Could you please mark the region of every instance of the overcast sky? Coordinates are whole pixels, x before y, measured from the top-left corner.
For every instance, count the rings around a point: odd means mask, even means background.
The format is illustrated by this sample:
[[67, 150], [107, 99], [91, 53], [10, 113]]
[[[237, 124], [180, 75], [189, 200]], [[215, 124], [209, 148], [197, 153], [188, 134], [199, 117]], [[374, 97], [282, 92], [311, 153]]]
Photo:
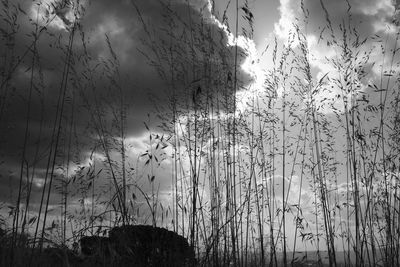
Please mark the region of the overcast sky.
[[[101, 169], [104, 156], [98, 143], [93, 114], [104, 111], [103, 126], [113, 129], [106, 134], [120, 138], [113, 122], [113, 111], [117, 112], [122, 102], [126, 115], [125, 135], [129, 168], [138, 176], [145, 192], [151, 190], [146, 177], [150, 170], [136, 169], [146, 161], [146, 157], [138, 157], [150, 148], [149, 133], [144, 124], [148, 125], [151, 132], [164, 134], [157, 126], [163, 121], [157, 115], [156, 108], [167, 109], [171, 103], [170, 59], [167, 47], [174, 47], [173, 71], [188, 71], [175, 84], [179, 99], [191, 99], [193, 90], [204, 76], [209, 75], [211, 81], [226, 80], [230, 74], [228, 69], [216, 69], [207, 75], [201, 68], [201, 64], [194, 66], [192, 62], [201, 62], [205, 59], [200, 46], [213, 44], [215, 51], [210, 53], [216, 60], [216, 66], [225, 60], [227, 66], [234, 64], [235, 53], [234, 46], [236, 10], [234, 1], [217, 0], [212, 14], [210, 9], [211, 5], [205, 0], [140, 1], [118, 0], [80, 0], [85, 10], [78, 16], [80, 28], [75, 29], [72, 45], [74, 67], [69, 75], [59, 147], [65, 153], [69, 138], [70, 118], [74, 116], [73, 141], [69, 167], [71, 173], [81, 167], [92, 167], [97, 164], [97, 171]], [[3, 110], [0, 122], [0, 201], [10, 205], [15, 205], [21, 171], [21, 162], [25, 137], [30, 84], [34, 83], [31, 99], [27, 141], [24, 159], [31, 169], [35, 166], [31, 206], [37, 210], [48, 162], [50, 139], [56, 114], [57, 101], [62, 89], [64, 65], [71, 28], [75, 19], [69, 6], [55, 12], [53, 0], [43, 0], [41, 6], [39, 1], [13, 1], [14, 9], [18, 13], [16, 33], [11, 40], [2, 36], [0, 46], [2, 70], [15, 68], [1, 89]], [[246, 99], [246, 92], [254, 89], [263, 91], [265, 72], [273, 68], [272, 57], [275, 38], [279, 47], [287, 44], [294, 30], [294, 25], [298, 25], [306, 37], [309, 51], [312, 73], [316, 82], [327, 73], [334, 79], [334, 68], [326, 61], [337, 58], [337, 50], [326, 41], [332, 34], [341, 39], [340, 25], [347, 27], [350, 19], [352, 28], [361, 40], [368, 38], [361, 51], [365, 52], [379, 45], [369, 37], [378, 36], [388, 39], [386, 49], [390, 50], [394, 46], [397, 27], [393, 22], [396, 4], [389, 0], [376, 1], [372, 0], [328, 1], [304, 0], [304, 13], [298, 1], [282, 0], [250, 0], [247, 5], [254, 19], [254, 32], [251, 39], [249, 23], [244, 19], [244, 2], [239, 0], [239, 66], [238, 76], [240, 80], [238, 98]], [[161, 200], [168, 204], [171, 198], [171, 177], [172, 161], [167, 156], [165, 161], [154, 171]], [[364, 93], [369, 94], [368, 84], [379, 82], [380, 66], [388, 63], [377, 48], [370, 55], [370, 60], [365, 68], [369, 70], [369, 75], [358, 80]], [[30, 35], [35, 29], [35, 22], [41, 30], [36, 46], [39, 57], [35, 57], [34, 77], [31, 81], [33, 39]], [[51, 206], [60, 203], [61, 196], [55, 188], [51, 195]], [[335, 96], [338, 92], [333, 89], [318, 96], [318, 100]], [[71, 195], [71, 205], [79, 206], [77, 200], [82, 197], [79, 192]], [[215, 100], [223, 93], [214, 88], [207, 91]], [[320, 112], [334, 117], [333, 111], [326, 106]], [[293, 193], [298, 192], [299, 182], [294, 180]], [[1, 21], [0, 28], [10, 31], [10, 27]], [[190, 42], [197, 44], [195, 51], [190, 51]], [[104, 180], [99, 185], [104, 185], [105, 172], [98, 175]], [[337, 109], [343, 108], [340, 103], [333, 103]], [[332, 24], [331, 30], [327, 25], [327, 17]], [[200, 32], [210, 32], [208, 36], [202, 36]], [[2, 81], [6, 80], [7, 74], [2, 73]], [[112, 156], [118, 158], [118, 153], [114, 151]], [[63, 173], [57, 167], [55, 174]], [[309, 196], [304, 192], [305, 202]], [[371, 95], [371, 101], [377, 98]], [[245, 38], [243, 28], [247, 34]]]

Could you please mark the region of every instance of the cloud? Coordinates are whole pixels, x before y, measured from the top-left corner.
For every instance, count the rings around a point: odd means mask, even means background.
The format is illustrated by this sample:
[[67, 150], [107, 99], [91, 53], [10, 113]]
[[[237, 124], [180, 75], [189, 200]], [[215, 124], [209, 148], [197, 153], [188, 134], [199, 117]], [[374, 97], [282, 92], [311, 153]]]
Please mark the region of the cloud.
[[[337, 51], [338, 47], [333, 46], [334, 42], [341, 44], [344, 40], [343, 30], [347, 30], [347, 38], [359, 36], [359, 41], [376, 35], [393, 34], [397, 27], [394, 23], [393, 18], [395, 10], [392, 1], [388, 0], [382, 1], [374, 1], [370, 0], [364, 1], [356, 0], [344, 1], [313, 1], [309, 0], [303, 1], [303, 6], [298, 2], [286, 0], [280, 0], [280, 10], [281, 16], [279, 20], [275, 25], [275, 33], [281, 40], [288, 41], [291, 32], [295, 32], [295, 24], [299, 27], [300, 32], [306, 37], [308, 49], [311, 53], [310, 61], [313, 67], [317, 68], [322, 72], [327, 73], [328, 71], [325, 59], [331, 59], [337, 56]], [[371, 40], [367, 45], [362, 48], [364, 52], [371, 48]], [[296, 40], [294, 47], [299, 43]]]
[[[358, 31], [361, 36], [371, 36], [372, 34], [385, 32], [388, 25], [393, 26], [393, 17], [395, 10], [393, 3], [389, 0], [379, 1], [368, 0], [364, 1], [360, 0], [350, 0], [348, 5], [346, 1], [317, 1], [307, 0], [303, 1], [305, 14], [300, 6], [300, 2], [285, 0], [280, 0], [280, 9], [281, 17], [278, 23], [275, 24], [275, 32], [280, 38], [285, 39], [288, 35], [294, 24], [301, 24], [302, 27], [307, 27], [307, 33], [319, 36], [322, 30], [331, 23], [333, 27], [333, 31], [337, 34], [339, 24], [344, 24], [348, 26], [350, 20], [352, 27]], [[306, 25], [303, 20], [306, 15]], [[340, 33], [337, 37], [340, 37]]]
[[[73, 145], [80, 147], [82, 155], [91, 150], [91, 145], [98, 137], [98, 132], [92, 128], [101, 123], [97, 116], [101, 114], [101, 120], [110, 135], [116, 135], [115, 129], [110, 131], [115, 121], [111, 111], [117, 111], [122, 99], [127, 113], [126, 135], [131, 136], [140, 136], [144, 131], [143, 122], [146, 115], [154, 113], [153, 103], [168, 109], [170, 103], [171, 89], [170, 71], [174, 72], [177, 97], [188, 104], [181, 106], [190, 109], [194, 107], [191, 103], [193, 87], [190, 82], [198, 79], [202, 85], [204, 97], [208, 92], [212, 95], [233, 94], [233, 89], [219, 87], [215, 90], [205, 84], [226, 80], [233, 71], [234, 49], [227, 33], [211, 15], [207, 1], [198, 1], [188, 6], [186, 1], [172, 1], [170, 6], [156, 0], [141, 2], [136, 11], [131, 1], [81, 1], [82, 6], [78, 18], [81, 27], [76, 29], [73, 46], [73, 66], [68, 78], [66, 98], [63, 112], [62, 133], [66, 134], [70, 118], [74, 117], [74, 135], [79, 136], [79, 142], [74, 138]], [[12, 48], [16, 58], [21, 58], [11, 76], [6, 108], [2, 117], [1, 152], [5, 157], [7, 166], [20, 161], [26, 125], [29, 87], [33, 83], [26, 155], [27, 161], [33, 164], [38, 145], [40, 155], [48, 153], [48, 148], [52, 138], [57, 101], [62, 89], [63, 70], [69, 37], [72, 32], [71, 25], [75, 21], [71, 16], [74, 10], [74, 5], [62, 5], [63, 1], [43, 0], [41, 5], [37, 2], [15, 1], [15, 10], [25, 10], [25, 14], [21, 11], [18, 16], [19, 29], [15, 34], [15, 47]], [[35, 61], [32, 81], [31, 76], [33, 58], [30, 52], [33, 42], [31, 32], [35, 30], [35, 22], [42, 30], [36, 44], [39, 57]], [[251, 77], [239, 68], [238, 76], [247, 84]], [[38, 168], [46, 168], [46, 157], [42, 157], [35, 163]], [[148, 123], [153, 129], [160, 122], [156, 115]], [[215, 52], [207, 55], [206, 45], [213, 46]], [[68, 143], [67, 138], [59, 141], [59, 147], [64, 146]], [[0, 46], [4, 51], [8, 51], [5, 43], [1, 41]], [[118, 62], [113, 62], [111, 53], [115, 53]], [[173, 52], [173, 62], [169, 57], [169, 47]], [[239, 64], [245, 61], [245, 56], [240, 56]], [[209, 68], [205, 74], [204, 67], [207, 63]], [[238, 54], [243, 54], [243, 49], [239, 48]]]
[[289, 34], [293, 29], [293, 24], [296, 23], [296, 18], [298, 14], [296, 14], [296, 10], [298, 10], [298, 3], [293, 1], [287, 0], [281, 0], [280, 3], [279, 11], [281, 15], [279, 22], [274, 24], [274, 31], [277, 36], [283, 39], [287, 39], [289, 35]]
[[[338, 99], [337, 96], [350, 99], [352, 95], [342, 92], [338, 81], [342, 81], [342, 76], [346, 68], [351, 68], [351, 80], [358, 99], [367, 95], [373, 102], [377, 98], [368, 90], [368, 86], [373, 83], [380, 83], [382, 67], [385, 72], [393, 68], [390, 64], [392, 55], [390, 51], [396, 45], [395, 32], [397, 27], [394, 21], [395, 10], [393, 2], [389, 0], [381, 1], [361, 1], [357, 0], [345, 1], [312, 1], [308, 0], [300, 2], [280, 0], [280, 8], [281, 17], [275, 25], [275, 33], [281, 42], [287, 43], [292, 40], [291, 46], [297, 56], [302, 54], [298, 42], [303, 42], [308, 51], [307, 59], [310, 64], [314, 86], [326, 75], [321, 91], [314, 96], [319, 110], [325, 113], [331, 113], [336, 110], [342, 113], [345, 109], [345, 105], [342, 99]], [[347, 62], [348, 58], [344, 58], [344, 47], [348, 48], [348, 56], [352, 60]], [[380, 48], [379, 42], [385, 42], [385, 50]], [[300, 33], [300, 39], [295, 35], [296, 26]], [[357, 66], [358, 69], [353, 71], [352, 65]]]

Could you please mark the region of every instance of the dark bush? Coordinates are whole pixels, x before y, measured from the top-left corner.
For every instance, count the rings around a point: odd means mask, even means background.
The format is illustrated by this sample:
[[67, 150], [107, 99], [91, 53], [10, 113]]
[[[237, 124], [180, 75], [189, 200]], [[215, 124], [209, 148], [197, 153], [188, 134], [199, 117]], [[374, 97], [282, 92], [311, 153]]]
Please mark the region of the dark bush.
[[194, 250], [189, 245], [185, 238], [173, 232], [166, 229], [144, 225], [128, 225], [126, 226], [116, 227], [110, 230], [108, 238], [95, 236], [85, 236], [80, 241], [81, 247], [81, 251], [86, 260], [98, 264], [102, 263], [114, 266], [190, 266], [194, 261]]

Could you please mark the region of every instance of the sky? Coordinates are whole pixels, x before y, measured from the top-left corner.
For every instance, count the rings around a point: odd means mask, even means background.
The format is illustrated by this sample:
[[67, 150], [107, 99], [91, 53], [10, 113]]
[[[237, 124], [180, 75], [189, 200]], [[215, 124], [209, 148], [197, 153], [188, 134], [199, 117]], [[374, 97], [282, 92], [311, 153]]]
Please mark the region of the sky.
[[[59, 128], [52, 129], [55, 121], [61, 126], [57, 157], [63, 167], [56, 166], [54, 172], [59, 180], [67, 172], [77, 177], [89, 170], [98, 174], [96, 198], [105, 199], [102, 191], [107, 185], [105, 159], [98, 130], [103, 127], [104, 133], [118, 147], [122, 138], [119, 130], [121, 110], [125, 118], [123, 126], [129, 175], [135, 176], [135, 183], [151, 196], [152, 185], [147, 180], [154, 175], [160, 201], [168, 205], [172, 197], [171, 184], [173, 160], [169, 157], [173, 150], [154, 148], [158, 142], [162, 146], [168, 142], [161, 137], [169, 135], [158, 127], [171, 113], [166, 112], [171, 106], [171, 93], [182, 101], [191, 99], [196, 89], [202, 87], [217, 104], [224, 92], [231, 96], [237, 94], [239, 111], [246, 112], [253, 91], [264, 91], [265, 75], [274, 68], [273, 47], [277, 44], [279, 56], [285, 51], [281, 48], [290, 44], [294, 49], [301, 49], [298, 40], [291, 41], [296, 24], [304, 35], [310, 55], [310, 66], [314, 82], [329, 74], [332, 87], [316, 96], [321, 112], [329, 118], [335, 117], [334, 109], [343, 110], [343, 105], [335, 100], [338, 90], [334, 85], [335, 70], [330, 62], [338, 59], [337, 47], [327, 41], [331, 35], [341, 37], [340, 25], [361, 40], [369, 37], [359, 50], [368, 54], [368, 62], [361, 66], [368, 71], [368, 75], [354, 77], [354, 82], [360, 85], [360, 95], [366, 94], [372, 101], [378, 101], [368, 85], [379, 82], [381, 67], [390, 63], [390, 52], [383, 57], [379, 46], [390, 51], [396, 41], [395, 2], [388, 0], [377, 1], [372, 0], [327, 1], [303, 0], [304, 10], [299, 1], [281, 0], [259, 0], [239, 1], [238, 39], [235, 41], [236, 1], [215, 0], [213, 4], [205, 0], [137, 1], [80, 0], [80, 13], [75, 16], [70, 5], [55, 8], [56, 0], [37, 1], [12, 1], [8, 14], [3, 10], [0, 16], [12, 18], [13, 11], [19, 13], [14, 25], [0, 22], [2, 33], [0, 44], [2, 81], [0, 130], [0, 203], [4, 203], [2, 213], [6, 216], [10, 206], [14, 206], [17, 200], [20, 177], [33, 177], [31, 204], [33, 214], [38, 211], [49, 159], [55, 153], [50, 148], [52, 134]], [[83, 192], [80, 185], [71, 185], [69, 199], [71, 210], [82, 206], [89, 207], [94, 201], [88, 192]], [[219, 91], [218, 81], [227, 80], [232, 74], [226, 66], [235, 64], [235, 43], [238, 47], [238, 90]], [[51, 218], [56, 219], [60, 211], [58, 206], [62, 197], [55, 184], [50, 196]], [[72, 34], [73, 66], [65, 79], [65, 59], [68, 55], [68, 43]], [[67, 87], [62, 118], [57, 117], [56, 109], [58, 98]], [[215, 64], [208, 74], [202, 67], [208, 55]], [[149, 167], [146, 161], [151, 153], [160, 157], [160, 161]], [[300, 181], [295, 179], [290, 191], [295, 201]], [[182, 105], [182, 110], [194, 113], [195, 105]], [[373, 36], [386, 39], [388, 43], [382, 44], [374, 41]], [[244, 8], [251, 11], [252, 23], [242, 17], [248, 14]], [[306, 188], [303, 197], [305, 202], [312, 203]], [[145, 211], [138, 220], [143, 223], [149, 220]], [[114, 149], [110, 156], [116, 160], [121, 155]], [[336, 138], [344, 144], [345, 138], [338, 132]], [[35, 44], [32, 34], [36, 31], [39, 37]], [[78, 19], [80, 28], [71, 29]], [[278, 96], [282, 98], [283, 88], [278, 88]], [[208, 54], [203, 52], [212, 46], [214, 50]], [[145, 201], [136, 190], [144, 208]], [[150, 132], [159, 138], [149, 139]], [[38, 57], [33, 57], [32, 51], [37, 51]], [[70, 139], [72, 150], [67, 149]], [[69, 122], [73, 120], [72, 132]], [[26, 178], [21, 185], [26, 186]], [[210, 88], [204, 89], [206, 83]], [[327, 25], [327, 17], [331, 24]]]

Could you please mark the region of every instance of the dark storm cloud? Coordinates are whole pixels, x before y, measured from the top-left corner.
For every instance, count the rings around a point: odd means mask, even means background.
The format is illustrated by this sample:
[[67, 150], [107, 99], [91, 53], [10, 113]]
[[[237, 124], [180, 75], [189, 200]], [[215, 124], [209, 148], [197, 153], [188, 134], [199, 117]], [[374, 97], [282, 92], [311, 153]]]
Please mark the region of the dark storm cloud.
[[[0, 168], [0, 177], [1, 181], [0, 188], [0, 203], [16, 203], [20, 184], [19, 181], [19, 171], [10, 171], [11, 167], [7, 165]], [[25, 206], [25, 199], [27, 195], [28, 190], [27, 189], [30, 185], [27, 180], [32, 181], [32, 185], [30, 195], [30, 203], [34, 204], [39, 203], [41, 198], [44, 181], [41, 177], [45, 177], [46, 169], [36, 169], [34, 176], [24, 177], [21, 184], [22, 192], [22, 199], [21, 204]], [[50, 203], [54, 203], [56, 204], [60, 203], [62, 196], [60, 192], [57, 188], [57, 182], [53, 182], [52, 187], [52, 192], [50, 196]], [[14, 166], [14, 169], [17, 170], [19, 166]], [[47, 189], [46, 191], [46, 197], [47, 195]], [[39, 207], [37, 206], [35, 209]]]
[[[194, 89], [208, 84], [210, 88], [203, 88], [203, 93], [214, 95], [221, 94], [220, 89], [232, 95], [232, 89], [219, 86], [217, 91], [211, 88], [213, 84], [232, 78], [235, 48], [228, 45], [228, 36], [211, 18], [205, 2], [198, 1], [193, 5], [189, 5], [184, 1], [173, 1], [168, 7], [161, 1], [113, 1], [99, 0], [86, 3], [84, 16], [80, 20], [81, 28], [75, 32], [71, 70], [69, 75], [60, 140], [58, 146], [65, 156], [68, 139], [69, 118], [73, 115], [75, 123], [73, 149], [78, 149], [78, 159], [95, 145], [89, 143], [91, 136], [96, 137], [96, 131], [89, 129], [93, 119], [96, 104], [100, 105], [104, 115], [105, 126], [111, 128], [113, 119], [112, 109], [116, 110], [121, 102], [121, 94], [117, 89], [121, 88], [123, 102], [127, 109], [127, 136], [139, 135], [144, 131], [143, 122], [148, 120], [147, 115], [153, 112], [153, 103], [149, 96], [157, 96], [157, 106], [166, 107], [170, 102], [171, 87], [176, 86], [177, 98], [191, 102]], [[39, 8], [36, 2], [20, 1], [18, 8], [15, 2], [15, 11], [20, 10], [18, 16], [18, 27], [12, 39], [3, 38], [0, 44], [3, 51], [14, 51], [15, 60], [11, 67], [17, 66], [7, 82], [8, 92], [5, 111], [0, 122], [2, 129], [1, 133], [2, 181], [6, 176], [11, 178], [14, 188], [18, 179], [23, 146], [24, 144], [29, 91], [31, 83], [33, 37], [29, 34], [34, 31], [36, 20], [41, 30], [47, 15], [44, 5]], [[56, 116], [56, 106], [61, 90], [63, 68], [65, 64], [69, 34], [59, 17], [55, 17], [40, 34], [36, 45], [38, 56], [35, 61], [27, 143], [24, 160], [31, 166], [35, 165], [38, 170], [47, 169], [50, 143]], [[238, 77], [245, 83], [249, 83], [250, 77], [239, 70]], [[8, 185], [4, 181], [0, 185], [0, 192], [7, 192]], [[239, 65], [244, 59], [245, 55], [243, 50], [239, 49]], [[86, 79], [89, 69], [93, 70], [91, 83]], [[43, 179], [45, 175], [44, 171], [37, 171], [37, 179]], [[154, 116], [150, 123], [154, 126], [159, 123]], [[10, 48], [6, 42], [14, 40], [15, 46]], [[118, 63], [111, 58], [115, 52]], [[6, 24], [1, 24], [1, 28], [8, 28]], [[171, 77], [176, 81], [171, 85]], [[194, 103], [190, 103], [187, 108], [191, 108]], [[175, 76], [171, 76], [171, 71], [175, 72]], [[191, 83], [196, 80], [196, 87]], [[7, 170], [13, 174], [6, 175]], [[34, 194], [40, 193], [34, 189]], [[53, 1], [44, 1], [48, 4]], [[207, 64], [208, 71], [204, 70]]]
[[[176, 1], [168, 7], [157, 1], [145, 1], [137, 6], [144, 23], [138, 18], [137, 11], [130, 1], [92, 1], [86, 8], [86, 12], [81, 21], [86, 50], [92, 60], [92, 64], [96, 64], [100, 60], [106, 60], [110, 58], [110, 50], [106, 41], [106, 34], [119, 62], [119, 84], [122, 88], [124, 97], [130, 108], [133, 122], [143, 121], [142, 116], [150, 111], [149, 95], [157, 95], [161, 107], [169, 102], [168, 80], [172, 63], [176, 71], [187, 70], [186, 76], [175, 77], [187, 79], [175, 83], [181, 93], [190, 95], [187, 85], [191, 80], [202, 80], [210, 73], [204, 73], [202, 65], [205, 61], [207, 45], [213, 45], [216, 52], [208, 56], [212, 57], [208, 64], [215, 64], [214, 70], [218, 69], [220, 64], [227, 64], [232, 72], [234, 48], [227, 48], [227, 35], [215, 23], [211, 23], [209, 11], [197, 2], [198, 7], [189, 6], [184, 2]], [[67, 41], [68, 33], [50, 23], [47, 27], [49, 31], [41, 34], [38, 44], [38, 52], [46, 86], [46, 90], [43, 94], [45, 103], [55, 102], [59, 93], [64, 56], [60, 51], [58, 41], [63, 48]], [[26, 89], [29, 84], [29, 68], [31, 61], [29, 53], [17, 69], [21, 72], [28, 70], [23, 78], [18, 77], [15, 73], [12, 82], [22, 97], [26, 97]], [[96, 94], [107, 96], [110, 81], [105, 77], [104, 72], [97, 72], [96, 81]], [[22, 35], [17, 35], [17, 53], [22, 54], [32, 43], [32, 39]], [[77, 58], [83, 54], [83, 43], [78, 33], [75, 38], [73, 50]], [[23, 117], [24, 101], [12, 103], [12, 115]], [[25, 19], [22, 23], [20, 32], [25, 33], [32, 31], [32, 25]], [[169, 46], [175, 50], [174, 63], [167, 58]], [[76, 58], [74, 68], [78, 74], [84, 70]], [[227, 67], [219, 78], [227, 78], [229, 70]], [[33, 106], [38, 107], [40, 98], [34, 98]], [[250, 79], [240, 72], [240, 76], [246, 83]], [[26, 10], [32, 10], [26, 2], [22, 7]], [[169, 30], [167, 24], [174, 19], [174, 23]], [[190, 73], [189, 69], [193, 69], [194, 75]], [[243, 54], [243, 50], [239, 49], [239, 54]], [[160, 78], [160, 71], [165, 76]], [[203, 8], [200, 14], [199, 7]]]

